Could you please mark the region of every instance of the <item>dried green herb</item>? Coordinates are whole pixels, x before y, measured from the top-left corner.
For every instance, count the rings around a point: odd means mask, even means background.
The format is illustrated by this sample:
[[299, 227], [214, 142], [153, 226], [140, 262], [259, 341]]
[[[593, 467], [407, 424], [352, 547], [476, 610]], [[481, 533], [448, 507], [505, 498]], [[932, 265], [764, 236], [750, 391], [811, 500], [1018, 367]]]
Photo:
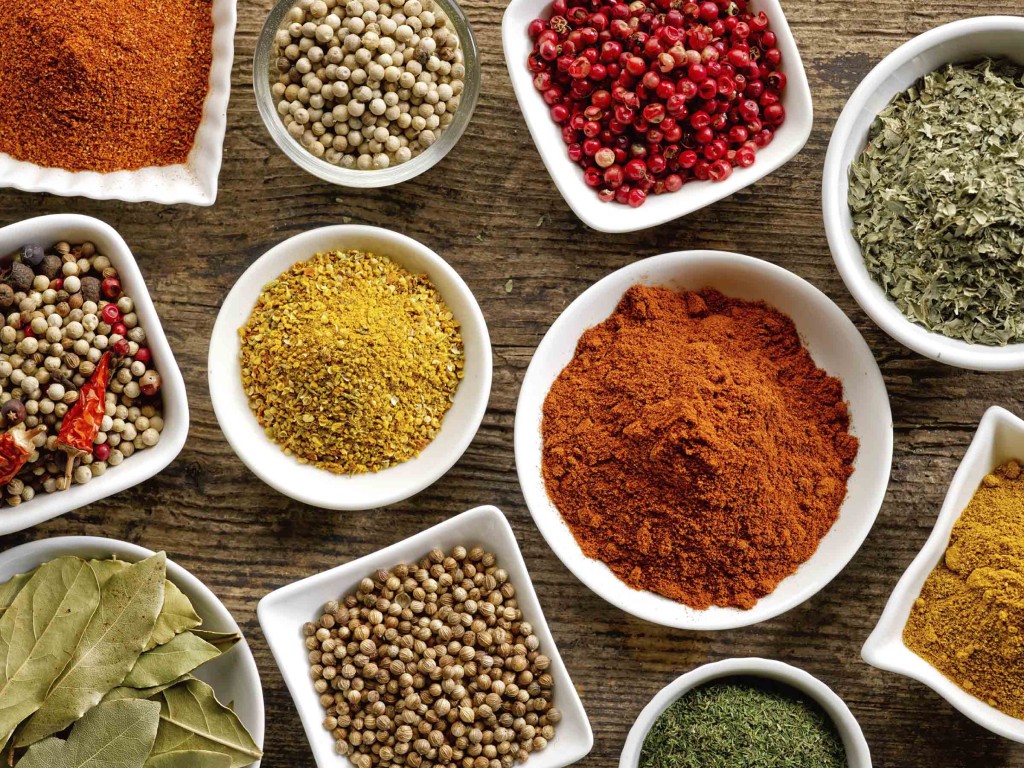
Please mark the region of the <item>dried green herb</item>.
[[199, 626], [202, 621], [194, 609], [188, 598], [171, 582], [166, 582], [164, 594], [164, 602], [151, 638], [145, 650], [149, 650], [170, 641], [176, 634]]
[[171, 752], [153, 756], [145, 763], [145, 768], [231, 768], [231, 757], [223, 753], [197, 750], [185, 750], [187, 751]]
[[100, 589], [93, 572], [85, 562], [76, 558], [63, 557], [43, 565], [18, 593], [10, 607], [0, 618], [0, 745], [5, 745], [18, 724], [38, 710], [45, 700], [47, 692], [69, 662], [99, 603]]
[[101, 704], [93, 708], [74, 726], [68, 739], [50, 738], [33, 745], [16, 764], [20, 768], [141, 768], [145, 765], [155, 740], [159, 719], [159, 706], [153, 701], [120, 701]]
[[122, 685], [137, 688], [146, 688], [163, 685], [191, 672], [203, 664], [221, 655], [221, 651], [215, 646], [198, 637], [189, 630], [177, 635], [168, 642], [142, 654], [123, 680]]
[[851, 210], [854, 237], [860, 244], [868, 271], [909, 320], [947, 336], [986, 345], [1024, 342], [1024, 69], [1011, 63], [986, 60], [968, 65], [949, 65], [928, 75], [892, 100], [871, 125], [865, 149], [851, 166], [848, 202]]
[[710, 683], [685, 693], [656, 720], [642, 746], [639, 768], [844, 768], [848, 765], [844, 747], [833, 723], [821, 709], [791, 688], [766, 681], [737, 678]]
[[[16, 746], [26, 746], [62, 730], [99, 703], [103, 696], [122, 681], [135, 662], [152, 633], [163, 597], [165, 578], [166, 556], [160, 553], [128, 567], [114, 574], [103, 584], [99, 605], [75, 650], [72, 659], [56, 681], [51, 685], [39, 710], [20, 727], [16, 742]], [[87, 563], [95, 573], [97, 565]]]

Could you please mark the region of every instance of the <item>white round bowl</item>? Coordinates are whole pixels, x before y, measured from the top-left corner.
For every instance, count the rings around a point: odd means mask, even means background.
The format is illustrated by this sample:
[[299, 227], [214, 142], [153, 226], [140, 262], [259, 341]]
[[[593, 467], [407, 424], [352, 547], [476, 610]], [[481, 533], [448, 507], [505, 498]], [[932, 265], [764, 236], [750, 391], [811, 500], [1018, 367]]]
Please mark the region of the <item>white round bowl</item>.
[[111, 226], [95, 218], [74, 214], [54, 214], [24, 220], [0, 229], [0, 253], [11, 253], [33, 241], [48, 247], [62, 240], [71, 243], [89, 241], [96, 245], [98, 252], [107, 256], [120, 276], [125, 293], [132, 297], [141, 325], [146, 330], [147, 346], [152, 350], [154, 365], [162, 377], [161, 390], [165, 425], [157, 445], [135, 453], [118, 466], [85, 484], [75, 484], [65, 491], [38, 494], [31, 500], [14, 507], [0, 510], [0, 536], [30, 527], [93, 503], [145, 481], [163, 470], [178, 456], [186, 441], [189, 425], [189, 414], [185, 383], [163, 330], [144, 278], [127, 243]]
[[845, 703], [826, 685], [805, 671], [779, 661], [756, 658], [737, 658], [703, 665], [681, 676], [661, 690], [641, 712], [629, 733], [619, 761], [619, 768], [638, 768], [642, 747], [648, 733], [658, 717], [686, 692], [712, 681], [733, 677], [758, 677], [782, 683], [802, 693], [818, 704], [832, 720], [844, 744], [849, 768], [872, 768], [869, 748], [859, 724]]
[[[237, 716], [252, 736], [256, 744], [262, 749], [265, 729], [264, 706], [261, 682], [253, 655], [243, 636], [237, 644], [222, 656], [200, 667], [194, 674], [213, 688], [220, 702], [230, 703]], [[75, 556], [85, 559], [100, 559], [113, 557], [128, 562], [136, 562], [153, 555], [153, 551], [127, 542], [99, 537], [73, 536], [38, 540], [12, 548], [0, 554], [0, 584], [20, 573], [24, 573], [60, 556]], [[208, 587], [179, 565], [168, 559], [166, 565], [166, 578], [177, 586], [189, 599], [203, 622], [203, 627], [214, 631], [243, 633], [226, 608]], [[257, 761], [248, 768], [259, 768], [261, 761]]]
[[865, 78], [850, 97], [833, 131], [826, 157], [822, 182], [825, 229], [834, 261], [847, 287], [860, 306], [882, 330], [907, 347], [924, 356], [957, 367], [989, 371], [1017, 370], [1024, 368], [1024, 343], [999, 347], [973, 344], [930, 331], [906, 318], [869, 274], [859, 246], [852, 233], [852, 220], [848, 204], [849, 168], [864, 148], [870, 126], [878, 114], [892, 99], [925, 75], [949, 63], [965, 62], [986, 57], [1008, 59], [1024, 65], [1024, 17], [990, 16], [961, 20], [938, 27], [911, 39], [883, 59]]
[[[471, 291], [455, 270], [433, 251], [409, 237], [385, 229], [358, 225], [339, 225], [315, 229], [290, 238], [272, 248], [246, 270], [224, 300], [211, 337], [208, 366], [211, 400], [220, 426], [236, 454], [257, 476], [285, 495], [314, 506], [342, 510], [360, 510], [389, 505], [416, 494], [445, 474], [463, 454], [479, 428], [488, 403], [492, 372], [491, 346], [484, 317]], [[340, 475], [297, 461], [268, 438], [250, 408], [241, 382], [239, 329], [247, 322], [263, 287], [297, 262], [307, 260], [320, 251], [356, 249], [384, 255], [413, 273], [426, 273], [461, 326], [465, 355], [464, 377], [458, 387], [452, 406], [444, 417], [440, 431], [418, 457], [373, 474]]]
[[[858, 550], [875, 520], [887, 487], [892, 457], [892, 419], [885, 384], [868, 346], [850, 320], [826, 295], [799, 277], [775, 265], [744, 255], [714, 251], [690, 251], [664, 254], [636, 262], [604, 278], [580, 295], [551, 326], [533, 357], [523, 383], [517, 408], [514, 440], [518, 474], [527, 504], [539, 530], [566, 567], [594, 592], [626, 612], [660, 625], [693, 630], [721, 630], [749, 625], [772, 618], [809, 599], [833, 579]], [[547, 493], [541, 471], [542, 451], [541, 421], [543, 404], [553, 382], [572, 358], [582, 332], [608, 318], [628, 288], [638, 283], [681, 289], [715, 288], [729, 296], [745, 300], [764, 301], [791, 317], [816, 364], [842, 381], [851, 416], [851, 430], [861, 443], [838, 519], [810, 559], [749, 610], [715, 607], [700, 611], [651, 592], [635, 590], [619, 579], [603, 562], [586, 557]]]
[[526, 65], [533, 46], [526, 29], [534, 18], [550, 16], [551, 0], [510, 0], [502, 19], [502, 42], [507, 67], [519, 107], [537, 149], [553, 183], [574, 213], [588, 226], [600, 232], [619, 233], [643, 230], [682, 217], [746, 188], [784, 165], [802, 149], [810, 135], [813, 122], [812, 97], [800, 54], [779, 0], [752, 0], [752, 11], [765, 11], [783, 56], [780, 71], [787, 76], [787, 86], [781, 98], [787, 117], [768, 146], [757, 151], [755, 164], [747, 168], [735, 168], [729, 178], [722, 182], [690, 181], [677, 192], [650, 196], [641, 208], [602, 202], [594, 189], [585, 184], [582, 168], [569, 159], [560, 128], [549, 116], [549, 108], [533, 84], [533, 75]]

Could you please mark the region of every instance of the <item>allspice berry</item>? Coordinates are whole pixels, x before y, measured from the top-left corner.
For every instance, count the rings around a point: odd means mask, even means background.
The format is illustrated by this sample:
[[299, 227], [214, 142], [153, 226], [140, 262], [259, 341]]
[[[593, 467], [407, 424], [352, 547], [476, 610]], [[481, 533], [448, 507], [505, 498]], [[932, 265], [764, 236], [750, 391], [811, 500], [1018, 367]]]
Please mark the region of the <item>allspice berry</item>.
[[4, 418], [8, 427], [24, 422], [27, 415], [26, 407], [20, 399], [12, 398], [5, 403], [0, 409], [0, 413]]

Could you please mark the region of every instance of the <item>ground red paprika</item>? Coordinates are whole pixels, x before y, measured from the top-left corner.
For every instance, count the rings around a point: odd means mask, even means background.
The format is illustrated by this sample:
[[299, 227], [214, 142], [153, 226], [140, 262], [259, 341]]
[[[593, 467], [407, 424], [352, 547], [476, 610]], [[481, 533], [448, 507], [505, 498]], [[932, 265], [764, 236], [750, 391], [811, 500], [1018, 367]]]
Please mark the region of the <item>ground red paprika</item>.
[[836, 519], [858, 449], [840, 382], [815, 366], [789, 317], [766, 305], [735, 300], [713, 290], [677, 293], [665, 288], [633, 286], [610, 317], [582, 335], [574, 357], [554, 383], [546, 399], [543, 414], [543, 473], [548, 492], [587, 556], [604, 561], [618, 577], [636, 589], [649, 590], [702, 610], [712, 605], [750, 608], [811, 556]]
[[211, 0], [163, 0], [159, 4], [101, 0], [55, 0], [46, 4], [28, 0], [0, 0], [0, 148], [0, 152], [41, 166], [105, 172], [184, 163], [192, 147], [207, 93], [212, 41]]

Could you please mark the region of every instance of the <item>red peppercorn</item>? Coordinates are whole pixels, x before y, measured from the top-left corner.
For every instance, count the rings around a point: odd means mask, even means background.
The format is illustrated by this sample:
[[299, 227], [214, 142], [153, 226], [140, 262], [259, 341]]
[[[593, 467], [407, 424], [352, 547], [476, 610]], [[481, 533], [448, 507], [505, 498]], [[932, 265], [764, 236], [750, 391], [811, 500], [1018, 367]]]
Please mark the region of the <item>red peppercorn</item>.
[[106, 443], [103, 443], [94, 445], [92, 453], [95, 460], [103, 462], [107, 461], [110, 455], [110, 446]]
[[[103, 279], [101, 285], [101, 291], [106, 298], [110, 299], [116, 299], [120, 297], [121, 293], [121, 283], [117, 278], [112, 277]], [[61, 285], [63, 285], [63, 281], [61, 281]]]
[[119, 357], [126, 357], [130, 352], [130, 347], [128, 339], [120, 339], [112, 345], [112, 350], [115, 355]]
[[111, 333], [116, 335], [125, 336], [127, 333], [127, 329], [126, 325], [122, 322], [117, 322], [111, 325]]
[[104, 322], [112, 325], [121, 320], [121, 313], [118, 307], [115, 303], [111, 302], [104, 305], [101, 310], [101, 315]]
[[134, 356], [134, 359], [141, 362], [145, 365], [148, 365], [151, 361], [151, 350], [147, 347], [140, 347]]

